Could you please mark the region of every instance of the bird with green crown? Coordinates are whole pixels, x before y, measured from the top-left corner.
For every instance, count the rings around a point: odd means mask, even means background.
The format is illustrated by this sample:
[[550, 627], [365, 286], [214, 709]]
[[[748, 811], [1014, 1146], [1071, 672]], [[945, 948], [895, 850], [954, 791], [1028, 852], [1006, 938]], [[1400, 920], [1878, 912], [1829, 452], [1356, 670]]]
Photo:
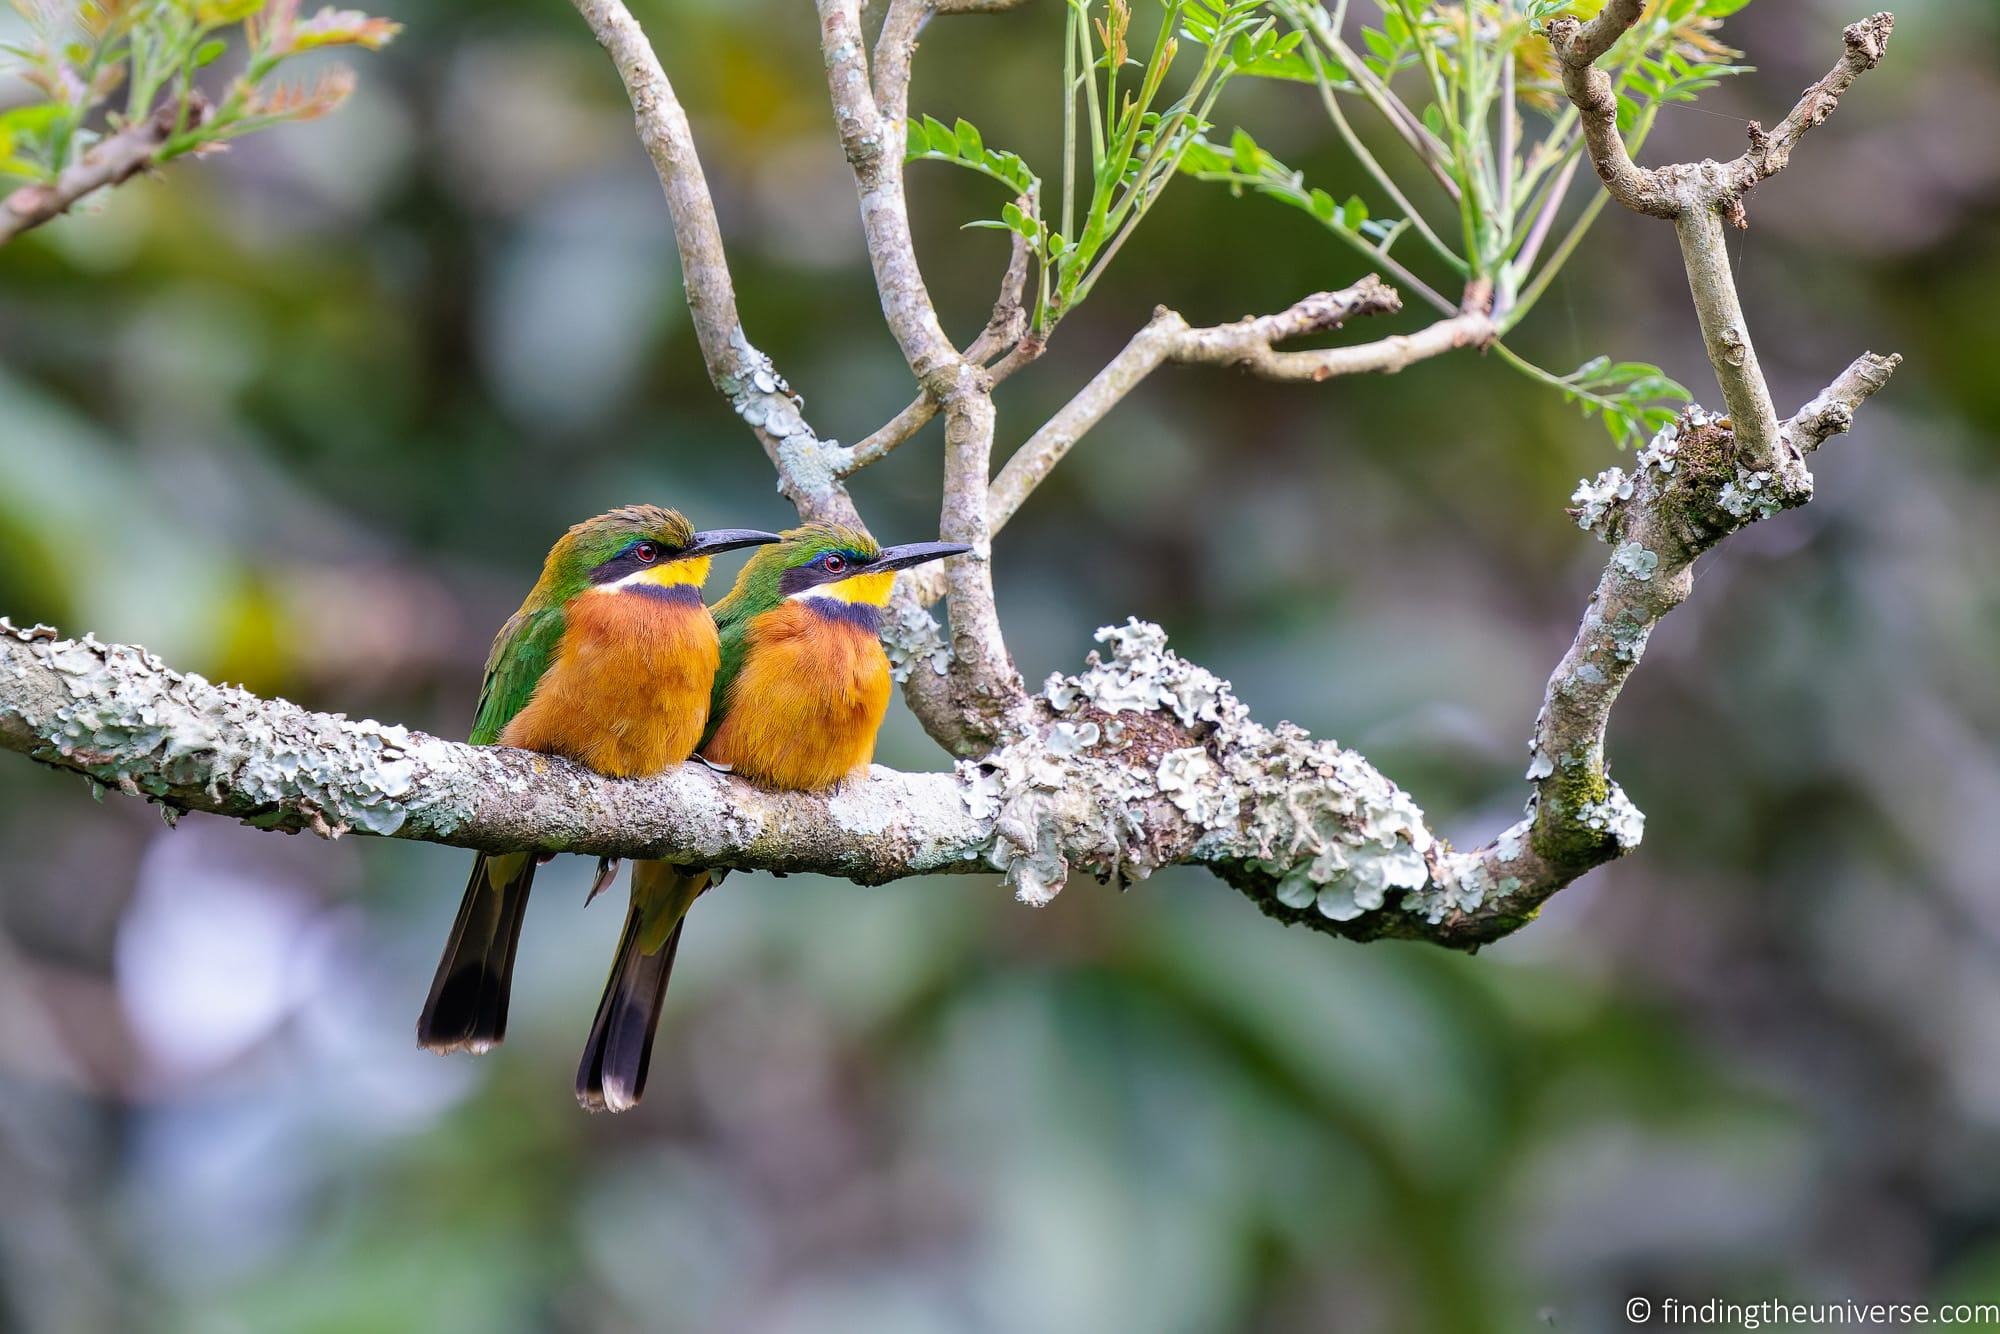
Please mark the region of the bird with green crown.
[[[835, 524], [807, 524], [754, 553], [728, 595], [711, 609], [719, 632], [719, 659], [698, 756], [763, 787], [820, 791], [867, 770], [891, 692], [891, 672], [880, 638], [881, 620], [897, 571], [971, 550], [963, 544], [928, 542], [881, 548], [862, 530]], [[651, 862], [634, 866], [631, 901], [615, 960], [577, 1073], [576, 1096], [587, 1109], [623, 1111], [637, 1104], [643, 1092], [664, 994], [686, 914], [696, 897], [723, 877], [719, 870]]]
[[[701, 596], [713, 555], [736, 548], [781, 542], [778, 534], [734, 528], [697, 533], [681, 514], [657, 506], [632, 504], [578, 523], [554, 544], [528, 597], [499, 632], [487, 662], [471, 743], [506, 745], [563, 756], [611, 777], [654, 775], [687, 760], [706, 733], [721, 650], [717, 627]], [[528, 851], [478, 856], [418, 1025], [419, 1043], [435, 1051], [486, 1050], [504, 1038], [515, 953], [539, 854]], [[635, 866], [635, 882], [650, 873], [644, 863]]]

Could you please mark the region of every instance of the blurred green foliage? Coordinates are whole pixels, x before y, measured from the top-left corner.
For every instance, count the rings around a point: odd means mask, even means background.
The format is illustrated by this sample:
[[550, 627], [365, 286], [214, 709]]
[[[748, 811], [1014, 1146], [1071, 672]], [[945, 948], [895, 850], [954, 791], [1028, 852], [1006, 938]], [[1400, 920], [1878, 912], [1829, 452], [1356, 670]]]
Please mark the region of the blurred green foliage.
[[[185, 155], [211, 153], [234, 140], [277, 125], [317, 119], [338, 107], [355, 85], [352, 71], [341, 65], [323, 66], [314, 84], [285, 83], [272, 78], [288, 62], [308, 53], [344, 46], [380, 50], [401, 28], [391, 21], [329, 6], [301, 22], [298, 0], [12, 0], [26, 32], [4, 48], [0, 74], [28, 85], [37, 96], [0, 111], [0, 177], [49, 185], [86, 158], [99, 138], [157, 121], [165, 127], [152, 158], [162, 164]], [[216, 92], [204, 91], [209, 68], [231, 53], [232, 35], [238, 39], [241, 69]]]
[[[880, 887], [741, 876], [695, 911], [647, 1106], [615, 1122], [578, 1114], [567, 1090], [617, 916], [577, 911], [588, 868], [552, 865], [530, 920], [507, 1049], [479, 1062], [424, 1055], [409, 1034], [465, 860], [446, 848], [280, 839], [197, 818], [168, 833], [151, 810], [17, 762], [0, 773], [0, 1327], [39, 1330], [1618, 1330], [1626, 1295], [1993, 1300], [2000, 1291], [2000, 832], [2000, 596], [1988, 310], [2000, 283], [2000, 152], [1976, 110], [2000, 105], [1991, 6], [1928, 0], [1902, 11], [1892, 55], [1756, 200], [1735, 262], [1782, 408], [1866, 346], [1909, 354], [1895, 385], [1819, 460], [1820, 497], [1704, 564], [1691, 604], [1658, 632], [1611, 738], [1618, 779], [1650, 814], [1646, 848], [1564, 893], [1530, 930], [1476, 958], [1282, 932], [1205, 876], [1166, 874], [1119, 895], [1084, 882], [1035, 913], [971, 879]], [[467, 726], [485, 645], [564, 524], [630, 499], [675, 503], [702, 522], [783, 526], [767, 466], [705, 381], [683, 310], [664, 209], [611, 70], [563, 4], [389, 6], [405, 27], [339, 114], [171, 167], [0, 251], [0, 611], [151, 646], [180, 666], [452, 735]], [[997, 545], [1001, 608], [1029, 678], [1076, 663], [1097, 624], [1155, 618], [1256, 708], [1361, 747], [1462, 838], [1513, 819], [1533, 708], [1603, 556], [1560, 512], [1608, 447], [1555, 393], [1468, 352], [1385, 378], [1303, 388], [1163, 372], [1119, 408], [1031, 500]], [[746, 321], [829, 432], [857, 439], [907, 402], [910, 384], [879, 320], [809, 18], [767, 0], [658, 0], [638, 6], [693, 117], [732, 251]], [[1038, 363], [1005, 386], [999, 445], [1022, 440], [1164, 302], [1202, 323], [1278, 308], [1369, 268], [1314, 214], [1183, 187], [1163, 193]], [[1713, 398], [1672, 242], [1656, 224], [1604, 215], [1508, 342], [1538, 366], [1630, 358]], [[925, 32], [911, 106], [1059, 177], [1067, 7], [1035, 0], [1007, 18], [940, 20]], [[1726, 155], [1832, 59], [1847, 12], [1774, 0], [1731, 18], [1731, 41], [1762, 66], [1686, 107], [1661, 99], [1647, 156]], [[1375, 220], [1402, 215], [1327, 121], [1315, 82], [1240, 78], [1219, 104], [1274, 160]], [[949, 329], [969, 336], [989, 310], [1007, 239], [959, 225], [995, 213], [992, 182], [970, 172], [912, 172], [917, 242]], [[885, 536], [934, 530], [937, 427], [859, 480], [863, 511]], [[898, 709], [881, 758], [909, 768], [942, 762]], [[1411, 249], [1408, 264], [1444, 291], [1461, 277], [1441, 255]], [[1385, 164], [1402, 142], [1359, 116], [1355, 131]], [[1589, 207], [1586, 171], [1560, 225]]]

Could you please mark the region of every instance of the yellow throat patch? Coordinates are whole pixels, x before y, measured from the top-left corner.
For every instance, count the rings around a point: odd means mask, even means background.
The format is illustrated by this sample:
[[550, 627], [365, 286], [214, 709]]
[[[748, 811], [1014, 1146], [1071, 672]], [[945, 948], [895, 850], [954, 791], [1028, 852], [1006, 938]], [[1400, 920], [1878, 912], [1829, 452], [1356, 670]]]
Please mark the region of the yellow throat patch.
[[633, 576], [634, 581], [668, 588], [690, 584], [699, 590], [706, 582], [710, 571], [711, 557], [701, 556], [671, 561], [648, 568]]
[[796, 596], [807, 598], [825, 598], [852, 604], [865, 604], [880, 607], [885, 606], [892, 592], [895, 576], [893, 571], [855, 575], [840, 581], [811, 588]]

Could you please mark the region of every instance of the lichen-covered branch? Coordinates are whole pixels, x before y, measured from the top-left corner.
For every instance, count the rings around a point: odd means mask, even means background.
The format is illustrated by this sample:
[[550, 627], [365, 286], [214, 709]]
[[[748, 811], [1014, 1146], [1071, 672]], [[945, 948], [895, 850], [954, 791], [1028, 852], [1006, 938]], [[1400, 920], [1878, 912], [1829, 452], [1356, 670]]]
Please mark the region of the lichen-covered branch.
[[1785, 438], [1801, 443], [1798, 469], [1770, 470], [1756, 467], [1726, 419], [1690, 407], [1639, 454], [1630, 473], [1616, 466], [1578, 485], [1570, 515], [1613, 549], [1571, 647], [1550, 679], [1531, 739], [1528, 777], [1535, 787], [1526, 818], [1490, 846], [1442, 863], [1443, 878], [1462, 885], [1469, 928], [1501, 930], [1527, 917], [1557, 888], [1638, 844], [1644, 817], [1610, 778], [1604, 743], [1611, 709], [1659, 620], [1689, 596], [1694, 559], [1748, 524], [1807, 502], [1814, 482], [1803, 466], [1803, 452], [1848, 427], [1859, 404], [1886, 384], [1901, 358], [1867, 353], [1783, 427]]
[[[1290, 729], [1256, 726], [1223, 682], [1168, 651], [1162, 631], [1136, 622], [1098, 634], [1110, 649], [1076, 676], [1053, 677], [1036, 703], [1036, 726], [999, 751], [943, 774], [902, 774], [879, 768], [831, 795], [767, 792], [691, 763], [649, 780], [611, 780], [560, 759], [501, 747], [470, 747], [395, 726], [316, 713], [174, 671], [138, 647], [62, 639], [46, 628], [18, 629], [0, 619], [0, 745], [160, 805], [170, 819], [189, 811], [234, 817], [261, 828], [336, 837], [352, 832], [495, 850], [514, 848], [685, 859], [708, 865], [835, 874], [869, 883], [933, 872], [998, 871], [1031, 903], [1051, 898], [1072, 868], [1110, 879], [1136, 879], [1165, 864], [1198, 863], [1249, 876], [1311, 863], [1323, 877], [1357, 876], [1362, 887], [1419, 876], [1428, 839], [1415, 806], [1359, 757]], [[1426, 919], [1411, 916], [1399, 933], [1429, 934]]]
[[[1050, 677], [1006, 743], [943, 774], [899, 774], [879, 767], [830, 796], [767, 792], [691, 763], [653, 780], [610, 780], [552, 756], [449, 742], [397, 727], [321, 714], [172, 671], [145, 651], [0, 624], [0, 745], [178, 811], [214, 812], [272, 829], [370, 833], [493, 850], [521, 848], [696, 860], [708, 865], [835, 874], [870, 883], [932, 872], [999, 871], [1025, 902], [1047, 902], [1075, 871], [1122, 883], [1175, 863], [1209, 867], [1278, 918], [1357, 938], [1401, 937], [1469, 947], [1517, 930], [1557, 889], [1638, 844], [1644, 819], [1609, 776], [1604, 740], [1612, 706], [1658, 621], [1690, 592], [1692, 561], [1734, 531], [1809, 499], [1812, 483], [1748, 467], [1725, 421], [1692, 408], [1641, 453], [1631, 474], [1616, 467], [1577, 487], [1573, 517], [1613, 549], [1572, 645], [1550, 678], [1531, 741], [1527, 816], [1478, 850], [1458, 852], [1432, 835], [1417, 804], [1359, 755], [1290, 725], [1260, 725], [1223, 680], [1172, 652], [1158, 627], [1134, 621], [1102, 630], [1084, 671]], [[1857, 406], [1886, 382], [1898, 359], [1865, 355], [1783, 427], [1803, 450], [1846, 428]]]
[[984, 828], [959, 796], [953, 775], [902, 775], [881, 769], [830, 798], [767, 792], [691, 763], [645, 783], [610, 780], [565, 760], [523, 751], [450, 742], [401, 727], [319, 713], [177, 672], [136, 647], [61, 639], [46, 628], [18, 629], [0, 617], [0, 746], [90, 776], [98, 785], [157, 802], [171, 820], [186, 811], [235, 817], [257, 827], [335, 837], [352, 831], [490, 850], [530, 847], [595, 854], [661, 856], [774, 870], [820, 870], [864, 880], [884, 880], [923, 871], [974, 869]]
[[94, 145], [51, 183], [23, 185], [0, 199], [0, 245], [59, 216], [96, 191], [119, 185], [152, 166], [160, 150], [179, 128], [199, 123], [211, 113], [207, 102], [194, 97], [184, 109], [179, 105], [164, 106], [155, 114], [113, 134]]
[[[1288, 352], [1280, 345], [1401, 304], [1376, 277], [1270, 315], [1199, 329], [1165, 308], [990, 481], [994, 382], [1040, 351], [1025, 340], [1020, 304], [1027, 259], [1018, 241], [992, 321], [964, 354], [943, 334], [914, 253], [901, 174], [909, 65], [922, 24], [935, 13], [1004, 8], [1004, 0], [891, 0], [870, 73], [855, 0], [817, 0], [829, 86], [887, 322], [923, 394], [892, 426], [908, 435], [933, 408], [946, 418], [942, 535], [976, 548], [945, 567], [953, 632], [947, 649], [916, 580], [902, 584], [884, 636], [914, 712], [960, 760], [949, 773], [904, 774], [877, 767], [831, 794], [770, 793], [693, 763], [648, 781], [610, 780], [560, 759], [318, 713], [176, 672], [143, 650], [0, 623], [0, 746], [179, 812], [209, 812], [275, 830], [383, 835], [492, 850], [521, 848], [692, 861], [717, 867], [822, 872], [870, 883], [935, 872], [999, 871], [1024, 901], [1047, 902], [1076, 871], [1123, 883], [1168, 865], [1205, 865], [1278, 918], [1357, 938], [1402, 937], [1470, 947], [1518, 929], [1562, 886], [1638, 844], [1644, 817], [1612, 780], [1605, 750], [1610, 714], [1655, 625], [1691, 592], [1693, 561], [1739, 529], [1808, 500], [1814, 483], [1806, 461], [1893, 374], [1898, 358], [1866, 353], [1788, 421], [1779, 423], [1752, 350], [1723, 244], [1723, 222], [1740, 220], [1742, 192], [1783, 166], [1792, 146], [1881, 55], [1892, 21], [1884, 14], [1850, 28], [1843, 62], [1738, 161], [1642, 170], [1625, 153], [1599, 61], [1639, 17], [1643, 0], [1609, 0], [1592, 22], [1556, 21], [1550, 34], [1606, 187], [1630, 207], [1673, 219], [1728, 417], [1689, 408], [1633, 461], [1578, 485], [1571, 514], [1611, 550], [1571, 645], [1549, 678], [1531, 738], [1526, 815], [1480, 848], [1457, 851], [1432, 834], [1418, 805], [1361, 756], [1291, 725], [1257, 723], [1224, 680], [1172, 653], [1160, 628], [1135, 621], [1103, 629], [1084, 669], [1027, 692], [1006, 653], [990, 582], [991, 536], [1082, 435], [1162, 363], [1233, 366], [1269, 380], [1306, 381], [1399, 368], [1496, 337], [1489, 287], [1475, 283], [1456, 312], [1418, 331], [1347, 347]], [[814, 433], [782, 378], [742, 332], [714, 208], [683, 110], [640, 27], [618, 0], [572, 0], [616, 63], [670, 207], [693, 321], [712, 380], [755, 431], [803, 516], [855, 521], [842, 477], [857, 456]]]

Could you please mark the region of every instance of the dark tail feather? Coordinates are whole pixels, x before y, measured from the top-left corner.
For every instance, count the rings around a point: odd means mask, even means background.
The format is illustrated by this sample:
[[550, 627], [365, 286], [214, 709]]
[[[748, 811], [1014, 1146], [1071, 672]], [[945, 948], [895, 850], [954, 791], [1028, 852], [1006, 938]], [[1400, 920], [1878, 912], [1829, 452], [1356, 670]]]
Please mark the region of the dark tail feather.
[[504, 1039], [514, 961], [537, 858], [516, 853], [520, 864], [497, 889], [487, 884], [489, 857], [479, 855], [418, 1024], [418, 1044], [431, 1050], [484, 1052]]
[[602, 997], [577, 1074], [575, 1095], [586, 1110], [620, 1112], [635, 1106], [644, 1092], [656, 1030], [684, 922], [678, 922], [656, 954], [643, 951], [641, 909], [635, 902], [628, 913], [611, 976]]
[[615, 881], [621, 864], [620, 858], [605, 857], [599, 859], [597, 870], [585, 901], [586, 906]]

